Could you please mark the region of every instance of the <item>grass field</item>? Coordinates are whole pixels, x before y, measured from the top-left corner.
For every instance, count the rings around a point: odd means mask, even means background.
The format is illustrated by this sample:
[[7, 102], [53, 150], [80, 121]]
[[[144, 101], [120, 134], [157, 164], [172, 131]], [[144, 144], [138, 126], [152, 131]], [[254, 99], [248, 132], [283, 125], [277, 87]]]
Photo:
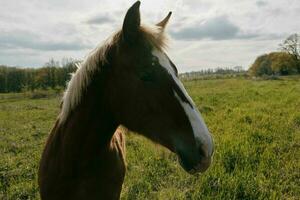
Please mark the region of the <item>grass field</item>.
[[[213, 164], [206, 173], [193, 176], [189, 175], [182, 170], [177, 161], [176, 156], [159, 146], [152, 143], [143, 137], [132, 134], [127, 135], [127, 157], [128, 169], [122, 193], [122, 199], [247, 199], [300, 199], [300, 76], [278, 80], [265, 80], [227, 79], [191, 81], [184, 84], [200, 110], [208, 126], [214, 137], [215, 145], [215, 152]], [[0, 95], [0, 199], [39, 199], [37, 183], [37, 169], [39, 160], [44, 143], [58, 113], [59, 98], [52, 95], [48, 98], [33, 98], [29, 95]]]

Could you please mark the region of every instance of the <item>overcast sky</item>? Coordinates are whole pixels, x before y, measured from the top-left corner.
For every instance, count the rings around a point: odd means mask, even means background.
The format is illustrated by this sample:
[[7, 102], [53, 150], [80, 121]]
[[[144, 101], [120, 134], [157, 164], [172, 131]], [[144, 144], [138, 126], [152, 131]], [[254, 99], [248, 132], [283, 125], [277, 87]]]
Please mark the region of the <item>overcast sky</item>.
[[[294, 0], [163, 0], [142, 0], [141, 9], [142, 24], [154, 24], [161, 20], [170, 11], [174, 12], [167, 28], [168, 33], [171, 39], [169, 45], [168, 53], [180, 72], [198, 70], [203, 68], [224, 67], [232, 67], [238, 65], [248, 68], [258, 55], [276, 50], [279, 43], [292, 33], [300, 32], [300, 0]], [[83, 59], [85, 55], [122, 26], [123, 19], [127, 9], [136, 1], [125, 0], [12, 0], [0, 0], [0, 63], [13, 66], [40, 67], [51, 58], [59, 60], [66, 56], [78, 59]]]

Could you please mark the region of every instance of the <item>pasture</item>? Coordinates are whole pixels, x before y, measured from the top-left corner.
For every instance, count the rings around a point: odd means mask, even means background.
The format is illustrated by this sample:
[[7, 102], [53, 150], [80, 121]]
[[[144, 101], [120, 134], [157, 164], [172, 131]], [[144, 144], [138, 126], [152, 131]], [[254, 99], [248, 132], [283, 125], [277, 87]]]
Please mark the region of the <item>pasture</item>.
[[[138, 135], [131, 133], [127, 134], [127, 171], [121, 199], [300, 199], [300, 77], [285, 77], [278, 80], [250, 80], [239, 78], [208, 80], [197, 80], [184, 82], [189, 93], [197, 105], [214, 137], [215, 145], [214, 163], [206, 173], [193, 176], [186, 173], [179, 165], [176, 156], [165, 149]], [[48, 95], [20, 94], [0, 94], [0, 199], [39, 199], [37, 184], [37, 169], [43, 145], [59, 111], [59, 96], [52, 92]]]

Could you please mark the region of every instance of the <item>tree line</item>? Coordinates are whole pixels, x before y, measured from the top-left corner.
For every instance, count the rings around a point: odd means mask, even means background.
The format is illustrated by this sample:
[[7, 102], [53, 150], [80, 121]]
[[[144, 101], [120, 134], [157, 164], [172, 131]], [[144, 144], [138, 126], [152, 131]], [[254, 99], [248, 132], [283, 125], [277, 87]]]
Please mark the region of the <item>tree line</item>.
[[[27, 91], [29, 90], [33, 91], [37, 89], [60, 88], [64, 88], [71, 75], [69, 75], [77, 70], [76, 63], [80, 62], [70, 58], [69, 59], [65, 58], [60, 62], [51, 59], [41, 68], [27, 68], [9, 67], [4, 65], [0, 65], [0, 93], [15, 92]], [[270, 75], [281, 75], [300, 74], [300, 34], [293, 34], [279, 45], [279, 52], [273, 52], [266, 54], [257, 57], [255, 61], [251, 66], [248, 71], [251, 75], [257, 76]], [[209, 75], [226, 75], [230, 74], [236, 76], [246, 74], [242, 67], [238, 66], [233, 68], [221, 68], [201, 70], [196, 72], [190, 72], [179, 75], [181, 78], [192, 79], [202, 76]]]
[[300, 74], [300, 34], [292, 34], [279, 45], [279, 52], [273, 52], [259, 56], [256, 59], [249, 69], [250, 74], [254, 76], [275, 75], [285, 75]]
[[238, 76], [246, 74], [247, 72], [248, 71], [244, 70], [242, 66], [237, 66], [233, 67], [226, 67], [224, 68], [220, 67], [211, 69], [213, 68], [202, 69], [197, 71], [186, 72], [179, 75], [181, 77], [179, 78], [190, 80], [202, 78], [211, 78], [215, 77], [216, 78], [220, 76], [221, 77], [225, 77], [225, 75], [229, 77], [234, 76]]
[[50, 59], [50, 61], [46, 63], [43, 67], [39, 68], [27, 68], [9, 67], [4, 65], [0, 65], [0, 93], [14, 92], [18, 92], [30, 90], [33, 91], [37, 89], [46, 89], [51, 88], [53, 89], [58, 88], [62, 88], [66, 86], [66, 82], [70, 79], [71, 73], [77, 70], [76, 63], [79, 62], [72, 59], [63, 59], [61, 64], [53, 59]]

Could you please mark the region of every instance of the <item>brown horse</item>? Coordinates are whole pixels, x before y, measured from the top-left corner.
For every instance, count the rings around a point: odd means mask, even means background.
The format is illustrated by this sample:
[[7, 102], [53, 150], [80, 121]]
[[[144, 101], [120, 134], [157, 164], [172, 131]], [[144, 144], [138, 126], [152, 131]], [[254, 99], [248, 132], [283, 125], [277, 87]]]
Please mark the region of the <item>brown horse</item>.
[[179, 79], [176, 68], [164, 51], [165, 43], [164, 29], [170, 17], [171, 13], [162, 21], [152, 28], [148, 28], [140, 25], [140, 14], [139, 9], [140, 3], [138, 0], [128, 11], [125, 17], [122, 29], [114, 35], [101, 47], [95, 49], [78, 68], [69, 83], [63, 98], [61, 112], [49, 137], [41, 159], [39, 171], [39, 185], [42, 199], [73, 199], [119, 199], [125, 172], [125, 145], [123, 129], [121, 125], [150, 139], [166, 147], [178, 155], [182, 167], [189, 173], [204, 172], [210, 165], [213, 152], [213, 143], [212, 138], [198, 110]]

